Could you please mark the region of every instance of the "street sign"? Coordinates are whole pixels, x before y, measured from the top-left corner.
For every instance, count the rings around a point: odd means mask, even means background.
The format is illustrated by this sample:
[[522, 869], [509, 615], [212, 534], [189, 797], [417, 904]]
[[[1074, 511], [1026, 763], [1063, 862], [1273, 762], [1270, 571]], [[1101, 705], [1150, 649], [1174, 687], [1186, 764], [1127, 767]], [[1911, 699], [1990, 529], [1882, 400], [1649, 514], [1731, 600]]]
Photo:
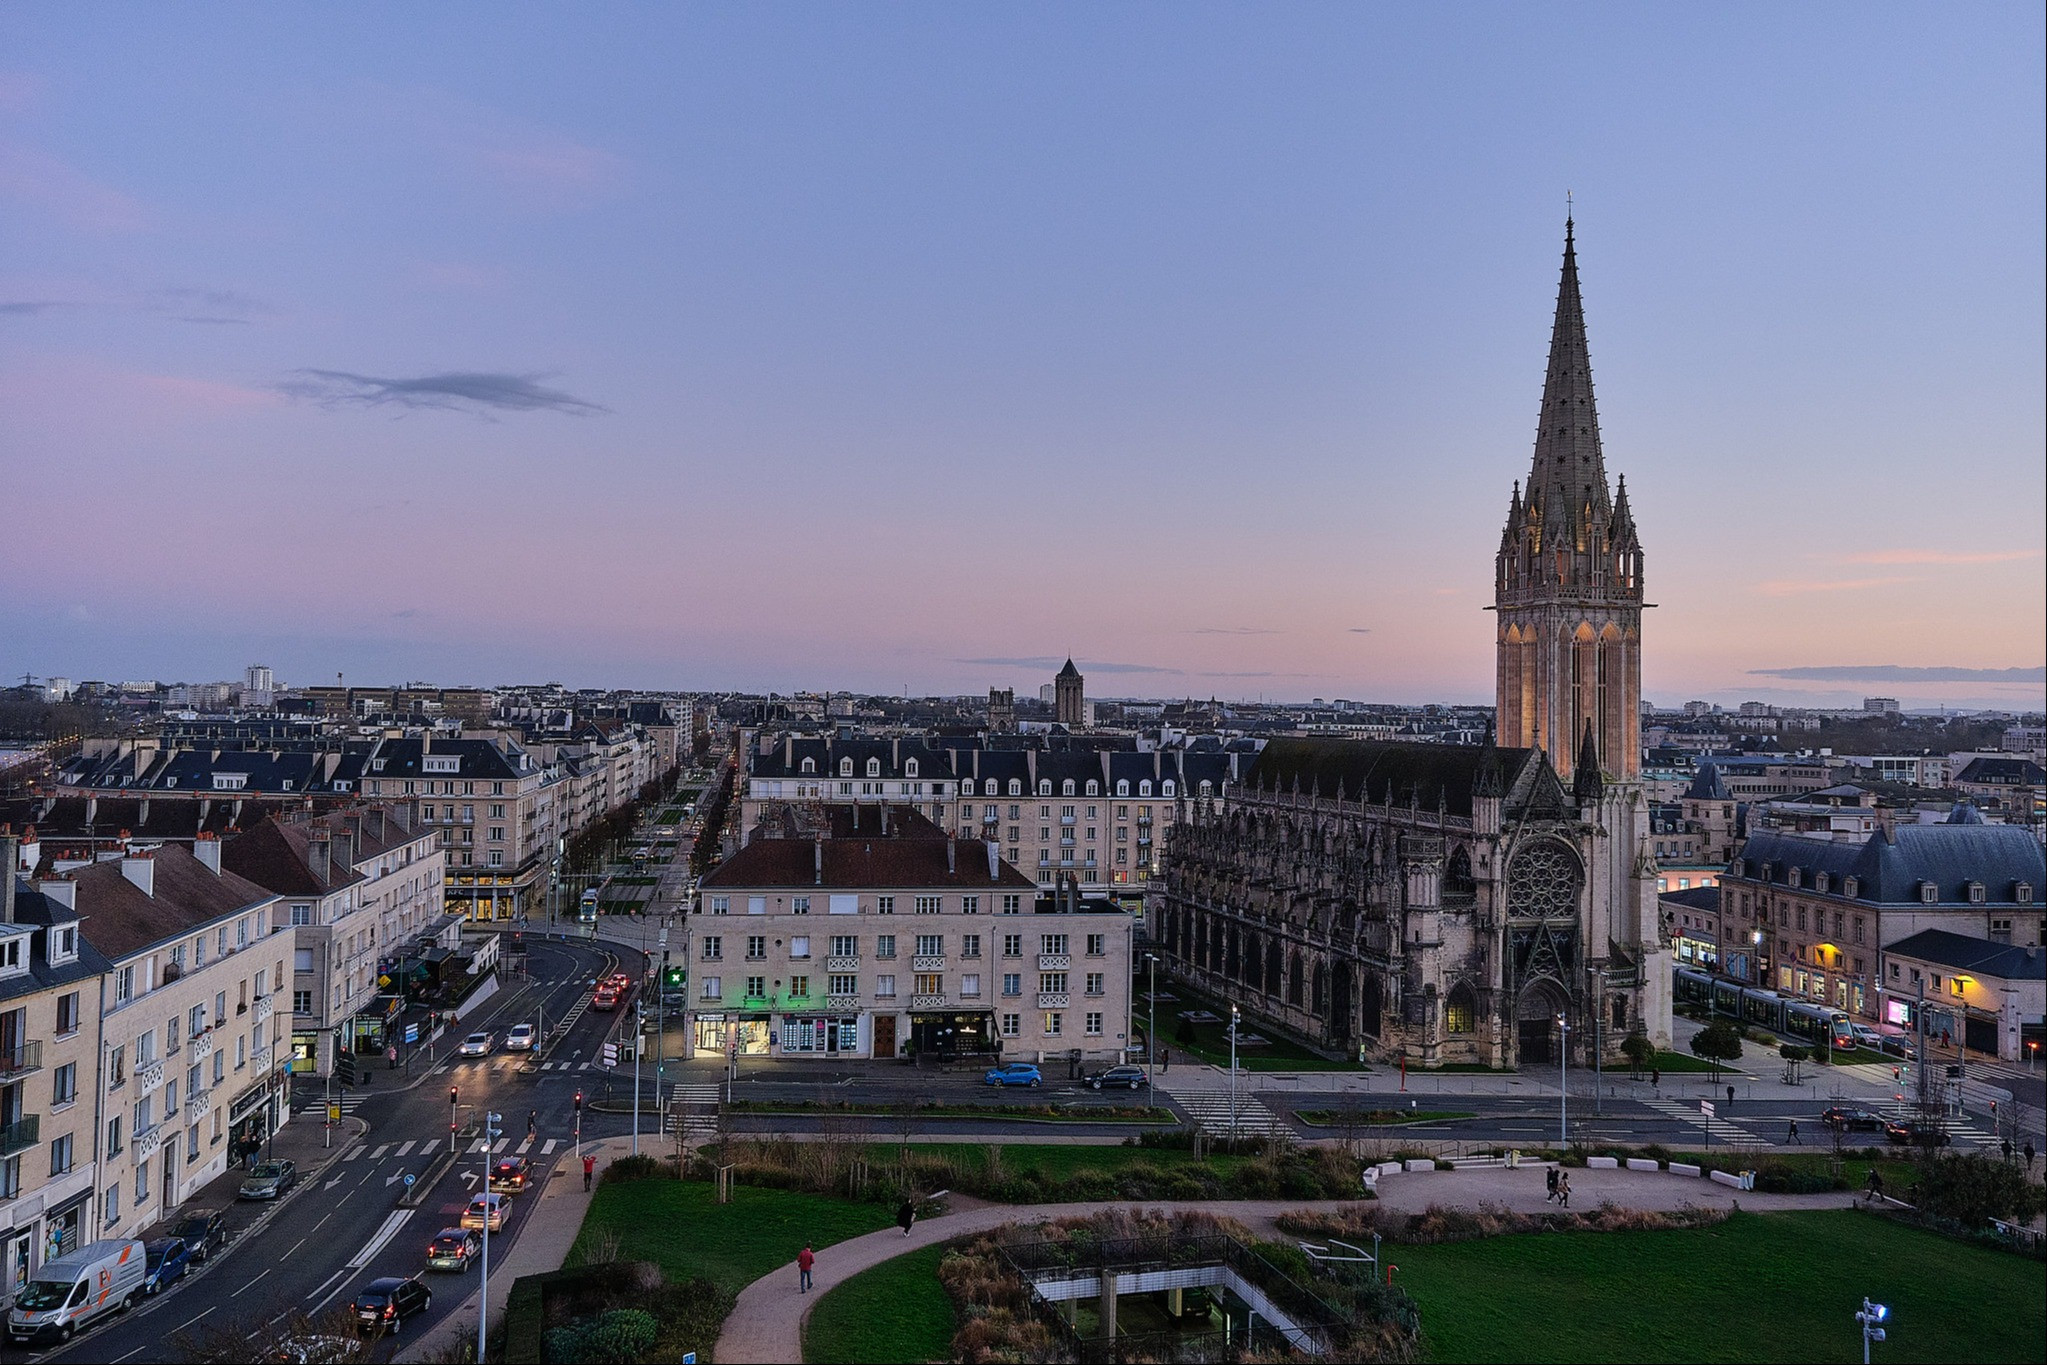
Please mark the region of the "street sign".
[[410, 1172], [404, 1175], [404, 1185], [409, 1188], [415, 1184], [416, 1176]]
[[341, 1118], [341, 1106], [336, 1103], [330, 1103], [327, 1107], [327, 1120], [330, 1124], [339, 1122]]
[[1716, 1112], [1713, 1102], [1705, 1100], [1700, 1100], [1700, 1109], [1703, 1116], [1709, 1119], [1714, 1117]]
[[601, 1054], [601, 1064], [607, 1067], [616, 1066], [618, 1059], [618, 1045], [613, 1042], [608, 1042], [602, 1045]]
[[416, 1022], [406, 1024], [404, 1040], [408, 1045], [418, 1042], [420, 1031], [420, 1025]]

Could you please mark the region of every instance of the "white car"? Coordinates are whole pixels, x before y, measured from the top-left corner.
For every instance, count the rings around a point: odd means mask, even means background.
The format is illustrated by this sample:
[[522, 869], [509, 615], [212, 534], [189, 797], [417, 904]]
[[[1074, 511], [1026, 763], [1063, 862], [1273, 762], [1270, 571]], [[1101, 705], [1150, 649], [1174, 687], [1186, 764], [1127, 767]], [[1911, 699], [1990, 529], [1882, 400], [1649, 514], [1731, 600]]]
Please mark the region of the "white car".
[[514, 1026], [508, 1033], [504, 1045], [506, 1051], [530, 1051], [536, 1044], [536, 1031], [533, 1025], [523, 1023]]
[[461, 1044], [459, 1050], [460, 1055], [467, 1057], [474, 1056], [478, 1057], [487, 1055], [492, 1049], [494, 1042], [493, 1034], [485, 1030], [469, 1034]]

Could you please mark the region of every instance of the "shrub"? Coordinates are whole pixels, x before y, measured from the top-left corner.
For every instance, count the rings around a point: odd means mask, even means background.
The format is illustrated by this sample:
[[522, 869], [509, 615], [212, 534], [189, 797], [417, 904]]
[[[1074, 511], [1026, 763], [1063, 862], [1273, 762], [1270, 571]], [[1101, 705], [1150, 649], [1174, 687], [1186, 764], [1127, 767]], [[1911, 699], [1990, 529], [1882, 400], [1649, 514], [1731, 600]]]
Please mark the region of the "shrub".
[[650, 1314], [638, 1309], [614, 1309], [548, 1332], [545, 1343], [548, 1359], [561, 1365], [634, 1365], [653, 1347], [658, 1335], [658, 1324]]
[[1922, 1214], [1935, 1218], [1950, 1219], [1973, 1231], [1979, 1231], [1991, 1218], [2025, 1221], [2040, 1213], [2047, 1200], [2041, 1186], [2030, 1184], [2018, 1167], [1980, 1154], [1938, 1156], [1922, 1163], [1911, 1200]]
[[602, 1173], [601, 1183], [608, 1184], [659, 1178], [676, 1174], [671, 1162], [649, 1155], [641, 1154], [622, 1157], [609, 1164]]

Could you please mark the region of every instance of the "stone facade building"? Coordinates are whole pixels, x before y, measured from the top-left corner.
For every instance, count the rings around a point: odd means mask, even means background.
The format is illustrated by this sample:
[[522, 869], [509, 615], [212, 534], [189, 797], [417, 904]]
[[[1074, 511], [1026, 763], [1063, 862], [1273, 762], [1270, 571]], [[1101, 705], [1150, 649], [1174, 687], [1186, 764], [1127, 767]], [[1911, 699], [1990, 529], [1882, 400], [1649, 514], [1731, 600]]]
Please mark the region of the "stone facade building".
[[1055, 678], [1055, 702], [1057, 723], [1074, 730], [1083, 729], [1087, 723], [1086, 706], [1084, 696], [1084, 678], [1069, 657]]
[[1640, 619], [1644, 560], [1624, 491], [1610, 498], [1600, 448], [1573, 240], [1569, 225], [1541, 418], [1526, 494], [1516, 485], [1497, 563], [1499, 747], [1275, 739], [1215, 811], [1199, 813], [1174, 832], [1161, 891], [1152, 898], [1153, 929], [1176, 973], [1267, 1024], [1332, 1053], [1404, 1058], [1409, 1065], [1529, 1065], [1588, 1055], [1595, 1035], [1609, 1052], [1631, 1030], [1669, 1045], [1671, 969], [1659, 922], [1648, 803], [1639, 778]]

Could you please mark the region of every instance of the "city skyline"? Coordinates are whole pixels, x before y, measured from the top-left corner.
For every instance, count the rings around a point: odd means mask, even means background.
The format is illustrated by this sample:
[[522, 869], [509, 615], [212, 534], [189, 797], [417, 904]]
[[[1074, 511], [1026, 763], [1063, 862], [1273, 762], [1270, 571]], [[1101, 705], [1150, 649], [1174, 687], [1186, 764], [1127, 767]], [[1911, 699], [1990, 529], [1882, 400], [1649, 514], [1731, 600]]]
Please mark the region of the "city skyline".
[[13, 416], [0, 442], [12, 504], [0, 625], [9, 671], [205, 679], [263, 659], [289, 680], [499, 682], [962, 694], [1042, 683], [1070, 651], [1096, 694], [1490, 702], [1490, 570], [1505, 486], [1526, 472], [1570, 188], [1609, 465], [1626, 474], [1648, 554], [1643, 693], [1652, 699], [2040, 708], [2043, 688], [2040, 14], [2018, 6], [1949, 13], [1900, 7], [1782, 14], [1762, 51], [1738, 16], [1492, 10], [1484, 33], [1385, 14], [1306, 9], [1275, 25], [1226, 10], [992, 13], [631, 10], [598, 24], [531, 9], [515, 27], [477, 32], [468, 8], [407, 16], [405, 45], [373, 17], [148, 17], [104, 34], [59, 11], [12, 11], [0, 81], [0, 386]]

